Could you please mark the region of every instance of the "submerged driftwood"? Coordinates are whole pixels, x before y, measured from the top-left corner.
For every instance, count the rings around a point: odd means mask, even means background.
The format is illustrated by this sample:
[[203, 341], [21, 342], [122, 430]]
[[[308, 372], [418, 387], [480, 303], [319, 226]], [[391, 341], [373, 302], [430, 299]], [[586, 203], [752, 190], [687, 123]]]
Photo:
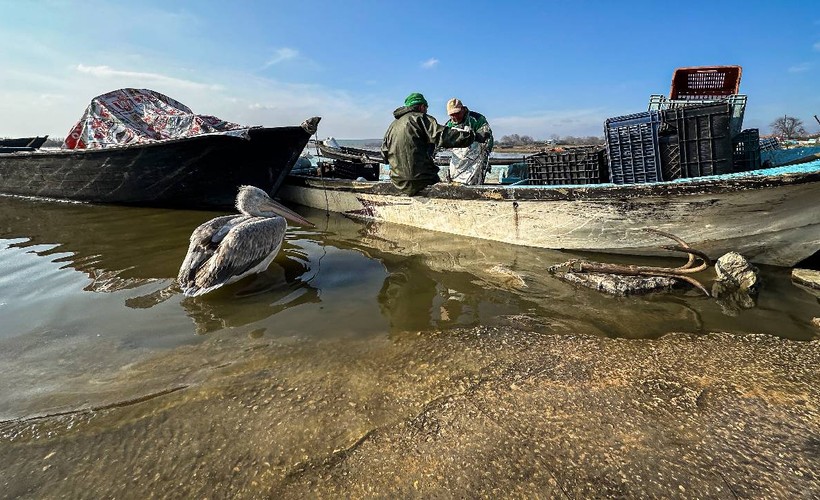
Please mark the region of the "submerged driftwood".
[[[688, 260], [684, 265], [677, 267], [640, 266], [593, 262], [579, 259], [575, 259], [552, 266], [547, 270], [563, 281], [575, 283], [615, 295], [641, 294], [664, 290], [670, 290], [682, 282], [688, 283], [703, 292], [708, 297], [711, 293], [691, 275], [704, 270], [712, 264], [709, 257], [704, 253], [689, 246], [686, 242], [674, 235], [661, 231], [648, 228], [644, 230], [670, 238], [678, 245], [666, 245], [661, 248], [688, 253]], [[695, 265], [699, 259], [701, 264]]]

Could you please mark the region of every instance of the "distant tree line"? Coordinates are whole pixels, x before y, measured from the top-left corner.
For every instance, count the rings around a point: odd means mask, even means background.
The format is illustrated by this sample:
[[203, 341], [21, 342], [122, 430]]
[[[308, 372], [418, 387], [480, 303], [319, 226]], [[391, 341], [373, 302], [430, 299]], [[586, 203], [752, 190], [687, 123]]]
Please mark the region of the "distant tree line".
[[565, 145], [596, 145], [603, 144], [605, 140], [601, 137], [593, 136], [580, 137], [570, 136], [560, 136], [553, 134], [548, 140], [537, 140], [528, 135], [511, 134], [503, 136], [498, 140], [496, 144], [501, 147], [508, 146], [506, 147], [524, 146], [560, 144]]

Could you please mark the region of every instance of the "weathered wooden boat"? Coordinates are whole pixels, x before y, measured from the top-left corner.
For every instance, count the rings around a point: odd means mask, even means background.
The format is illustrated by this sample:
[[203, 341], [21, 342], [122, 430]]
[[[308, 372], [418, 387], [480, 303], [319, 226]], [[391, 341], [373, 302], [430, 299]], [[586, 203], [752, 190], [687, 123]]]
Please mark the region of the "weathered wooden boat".
[[392, 223], [527, 246], [561, 250], [577, 250], [640, 255], [669, 255], [662, 247], [668, 242], [644, 229], [650, 228], [674, 234], [715, 259], [730, 250], [739, 252], [752, 262], [781, 266], [792, 266], [820, 251], [820, 211], [816, 208], [820, 195], [820, 161], [801, 165], [714, 176], [689, 178], [668, 182], [620, 185], [505, 186], [501, 185], [467, 186], [441, 183], [427, 188], [414, 198], [401, 195], [390, 182], [366, 182], [290, 175], [279, 193], [280, 198], [289, 202], [345, 214], [351, 217]]
[[31, 137], [19, 138], [0, 138], [0, 147], [17, 148], [26, 148], [39, 149], [44, 144], [48, 137], [48, 135], [44, 136]]
[[[376, 164], [381, 164], [385, 162], [382, 156], [381, 152], [357, 148], [341, 146], [332, 146], [319, 141], [316, 145], [320, 155], [332, 160], [340, 160], [353, 163]], [[504, 157], [490, 156], [490, 165], [509, 165], [524, 161], [524, 156], [516, 156]], [[440, 166], [449, 165], [450, 158], [448, 153], [440, 154], [435, 157], [436, 164]]]
[[95, 149], [70, 149], [25, 151], [0, 153], [0, 193], [5, 194], [64, 199], [97, 203], [195, 209], [218, 209], [232, 207], [238, 186], [245, 184], [255, 185], [274, 195], [316, 129], [320, 117], [313, 117], [298, 126], [270, 127], [254, 127], [226, 134], [214, 133], [167, 140]]
[[[497, 165], [501, 166], [506, 165], [510, 165], [521, 162], [525, 161], [525, 157], [523, 156], [500, 157], [496, 156], [490, 156], [489, 161], [490, 165]], [[443, 166], [449, 165], [450, 161], [450, 156], [447, 154], [442, 154], [435, 157], [436, 165]]]
[[785, 166], [806, 163], [820, 159], [820, 146], [806, 146], [802, 147], [777, 149], [761, 150], [761, 164], [772, 167]]
[[316, 145], [320, 155], [332, 160], [340, 160], [354, 163], [375, 164], [379, 164], [384, 162], [381, 152], [344, 146], [332, 146], [319, 141]]

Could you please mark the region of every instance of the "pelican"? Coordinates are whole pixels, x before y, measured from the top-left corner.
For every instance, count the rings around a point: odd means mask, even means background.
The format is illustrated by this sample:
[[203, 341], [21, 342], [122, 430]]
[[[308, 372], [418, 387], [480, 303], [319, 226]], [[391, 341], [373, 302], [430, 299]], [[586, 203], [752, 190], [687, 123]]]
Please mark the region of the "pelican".
[[275, 201], [263, 189], [246, 185], [239, 188], [235, 205], [240, 214], [217, 217], [202, 224], [192, 232], [187, 254], [180, 268], [177, 280], [185, 296], [199, 296], [253, 274], [266, 270], [281, 248], [287, 226], [286, 219], [302, 224], [313, 226], [311, 222]]

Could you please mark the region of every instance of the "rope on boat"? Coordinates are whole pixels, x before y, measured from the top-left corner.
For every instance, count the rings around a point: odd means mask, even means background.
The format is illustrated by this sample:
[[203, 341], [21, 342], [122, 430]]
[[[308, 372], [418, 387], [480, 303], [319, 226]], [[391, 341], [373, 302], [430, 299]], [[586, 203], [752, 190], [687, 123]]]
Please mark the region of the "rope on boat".
[[329, 199], [328, 199], [326, 183], [325, 183], [321, 161], [322, 156], [321, 149], [318, 145], [319, 144], [318, 133], [318, 127], [315, 136], [315, 141], [317, 156], [317, 161], [319, 177], [322, 179], [322, 188], [324, 193], [326, 205], [326, 219], [329, 219], [330, 215], [329, 206]]

